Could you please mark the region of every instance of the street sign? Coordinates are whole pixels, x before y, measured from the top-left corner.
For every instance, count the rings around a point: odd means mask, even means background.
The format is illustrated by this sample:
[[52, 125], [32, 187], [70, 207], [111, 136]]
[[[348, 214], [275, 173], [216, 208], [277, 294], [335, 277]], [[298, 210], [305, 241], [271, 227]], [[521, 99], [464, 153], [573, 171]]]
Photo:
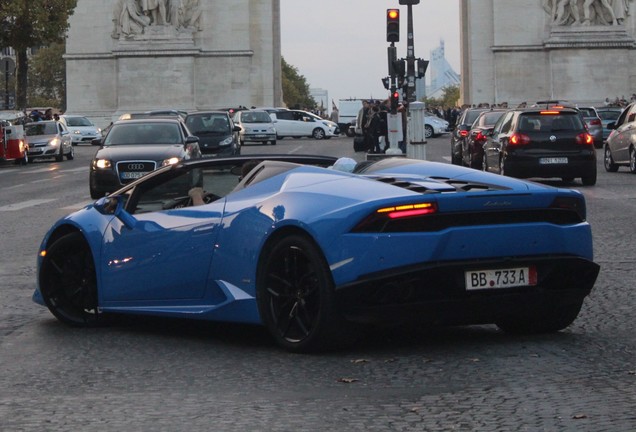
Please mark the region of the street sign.
[[0, 74], [5, 74], [12, 75], [15, 71], [15, 63], [12, 58], [8, 57], [3, 57], [0, 61]]

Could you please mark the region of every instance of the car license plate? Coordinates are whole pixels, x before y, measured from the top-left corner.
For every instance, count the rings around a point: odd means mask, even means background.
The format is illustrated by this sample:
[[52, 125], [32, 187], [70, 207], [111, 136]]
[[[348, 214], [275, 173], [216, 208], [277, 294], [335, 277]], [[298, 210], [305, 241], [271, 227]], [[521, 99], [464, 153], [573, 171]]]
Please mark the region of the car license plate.
[[539, 164], [568, 164], [568, 158], [566, 157], [546, 157], [544, 158], [540, 158], [539, 160]]
[[145, 176], [146, 172], [122, 172], [121, 174], [121, 178], [124, 179], [136, 179], [141, 178], [144, 174]]
[[536, 267], [516, 267], [518, 268], [496, 269], [465, 271], [465, 281], [467, 290], [507, 288], [522, 286], [536, 285], [537, 282]]

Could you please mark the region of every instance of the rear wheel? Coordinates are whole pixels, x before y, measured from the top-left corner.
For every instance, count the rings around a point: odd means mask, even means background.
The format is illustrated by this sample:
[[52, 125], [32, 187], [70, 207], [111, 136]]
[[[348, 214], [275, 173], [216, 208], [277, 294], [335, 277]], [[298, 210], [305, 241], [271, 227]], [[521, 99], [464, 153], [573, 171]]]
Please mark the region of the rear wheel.
[[629, 161], [629, 166], [630, 172], [636, 174], [636, 149], [633, 147], [630, 148]]
[[499, 321], [496, 324], [500, 329], [508, 333], [521, 334], [546, 333], [556, 332], [565, 329], [577, 318], [583, 302], [579, 301], [571, 304], [555, 304], [546, 305], [543, 309], [532, 313], [528, 312], [509, 317]]
[[580, 179], [582, 180], [582, 184], [586, 186], [592, 186], [596, 184], [597, 178], [597, 170], [595, 165], [591, 174], [587, 176], [584, 176]]
[[55, 241], [48, 249], [42, 263], [39, 279], [40, 290], [45, 303], [53, 315], [62, 322], [73, 326], [84, 327], [94, 326], [98, 324], [100, 316], [98, 309], [96, 275], [93, 257], [89, 246], [81, 233], [75, 232], [66, 235]]
[[613, 159], [609, 145], [605, 144], [604, 155], [604, 166], [607, 172], [616, 172], [619, 168], [617, 164], [614, 163]]
[[258, 271], [256, 293], [259, 310], [262, 320], [277, 343], [289, 351], [298, 352], [306, 352], [319, 350], [335, 344], [344, 333], [344, 321], [336, 309], [334, 287], [328, 266], [319, 250], [310, 239], [302, 235], [292, 234], [276, 240], [264, 249]]

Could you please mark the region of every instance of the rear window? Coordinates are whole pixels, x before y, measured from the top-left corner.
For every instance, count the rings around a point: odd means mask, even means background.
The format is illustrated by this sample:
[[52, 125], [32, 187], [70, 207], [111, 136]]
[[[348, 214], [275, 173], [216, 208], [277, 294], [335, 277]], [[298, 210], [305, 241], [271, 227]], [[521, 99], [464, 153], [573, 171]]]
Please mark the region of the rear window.
[[612, 121], [618, 119], [621, 113], [621, 111], [599, 111], [599, 117], [603, 120], [610, 120]]
[[579, 111], [586, 117], [596, 117], [597, 115], [595, 111], [593, 109], [589, 108], [579, 108]]
[[583, 130], [584, 128], [581, 118], [575, 113], [542, 114], [538, 113], [528, 113], [520, 116], [518, 131], [523, 132], [548, 132], [568, 130]]

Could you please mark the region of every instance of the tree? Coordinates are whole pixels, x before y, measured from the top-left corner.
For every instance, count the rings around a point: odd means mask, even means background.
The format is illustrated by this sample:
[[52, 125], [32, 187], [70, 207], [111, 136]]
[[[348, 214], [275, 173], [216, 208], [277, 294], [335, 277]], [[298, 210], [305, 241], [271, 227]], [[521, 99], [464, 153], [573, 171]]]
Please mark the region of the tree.
[[283, 99], [286, 105], [291, 108], [302, 109], [307, 108], [312, 109], [316, 107], [316, 102], [310, 94], [309, 85], [303, 75], [300, 75], [297, 68], [288, 64], [284, 59], [281, 60], [282, 70], [282, 79]]
[[456, 106], [459, 100], [460, 96], [460, 91], [459, 86], [455, 85], [451, 85], [443, 88], [442, 91], [443, 93], [441, 98], [425, 98], [424, 101], [427, 105], [447, 107], [452, 107]]
[[1, 0], [0, 5], [0, 47], [12, 47], [16, 53], [16, 104], [19, 109], [23, 109], [27, 107], [28, 63], [27, 52], [29, 48], [47, 46], [53, 43], [63, 41], [68, 27], [68, 18], [73, 12], [78, 0]]
[[54, 43], [47, 47], [40, 49], [30, 58], [29, 67], [28, 80], [29, 84], [27, 95], [30, 106], [48, 106], [57, 107], [64, 111], [66, 98], [65, 79], [65, 63], [63, 56], [65, 49], [65, 44], [61, 43]]

